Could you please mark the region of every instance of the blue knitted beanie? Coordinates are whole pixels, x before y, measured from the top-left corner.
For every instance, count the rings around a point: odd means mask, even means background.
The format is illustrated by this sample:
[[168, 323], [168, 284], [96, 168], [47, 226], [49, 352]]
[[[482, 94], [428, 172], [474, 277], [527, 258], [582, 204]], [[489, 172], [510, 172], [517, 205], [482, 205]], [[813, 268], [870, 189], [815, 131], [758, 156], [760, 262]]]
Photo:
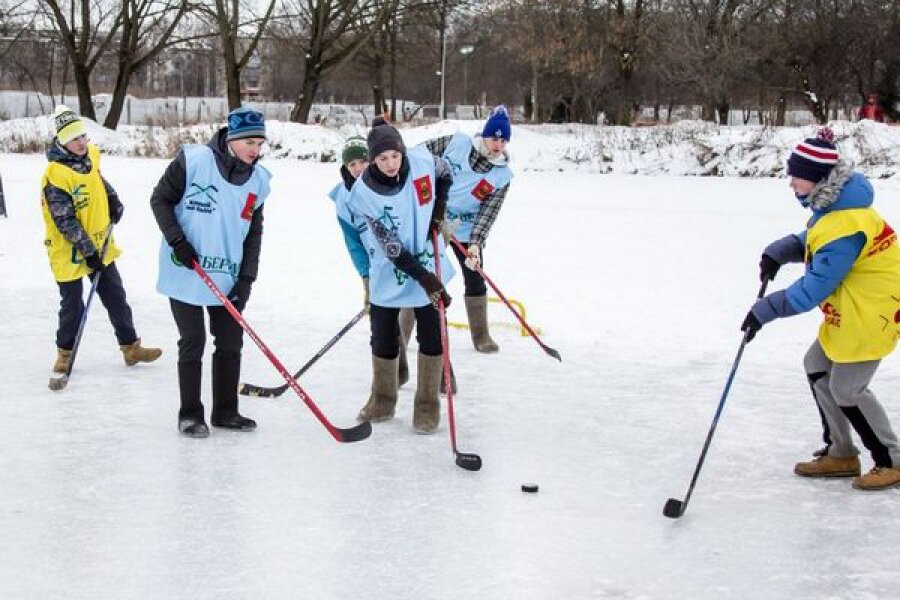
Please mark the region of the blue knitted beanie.
[[242, 107], [232, 111], [228, 117], [228, 129], [226, 138], [228, 141], [246, 138], [265, 138], [266, 136], [264, 116], [261, 113], [248, 107]]

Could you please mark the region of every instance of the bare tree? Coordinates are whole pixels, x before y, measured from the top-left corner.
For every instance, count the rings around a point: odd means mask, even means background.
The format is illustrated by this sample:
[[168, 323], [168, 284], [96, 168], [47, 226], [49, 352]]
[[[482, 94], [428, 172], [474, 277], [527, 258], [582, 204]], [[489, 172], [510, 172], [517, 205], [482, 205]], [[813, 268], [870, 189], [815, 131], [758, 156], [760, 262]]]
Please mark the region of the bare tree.
[[226, 90], [229, 108], [232, 110], [241, 106], [241, 74], [256, 51], [260, 40], [266, 30], [275, 9], [276, 0], [269, 0], [262, 16], [258, 16], [254, 8], [241, 0], [213, 0], [210, 4], [204, 5], [203, 12], [209, 15], [217, 27], [221, 45], [221, 53], [224, 63]]
[[106, 0], [71, 0], [68, 16], [58, 0], [40, 0], [40, 5], [52, 24], [71, 64], [79, 102], [79, 113], [96, 121], [92, 98], [90, 78], [92, 72], [117, 35], [122, 24], [123, 12]]
[[303, 80], [290, 116], [291, 121], [306, 123], [317, 91], [328, 75], [349, 61], [374, 34], [397, 4], [398, 0], [289, 0], [290, 4], [287, 15], [288, 35], [297, 41], [304, 66]]

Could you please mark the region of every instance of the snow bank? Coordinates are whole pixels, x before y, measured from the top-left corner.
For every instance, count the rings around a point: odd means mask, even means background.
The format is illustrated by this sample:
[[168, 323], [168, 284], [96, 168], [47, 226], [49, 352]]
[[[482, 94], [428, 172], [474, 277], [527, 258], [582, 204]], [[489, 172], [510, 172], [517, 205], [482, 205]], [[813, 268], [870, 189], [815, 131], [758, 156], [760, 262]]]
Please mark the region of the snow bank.
[[[801, 139], [815, 134], [815, 126], [777, 128], [753, 126], [724, 127], [702, 121], [684, 121], [668, 126], [642, 127], [615, 127], [584, 125], [516, 125], [509, 148], [517, 170], [569, 172], [759, 177], [781, 176], [790, 149]], [[108, 130], [88, 121], [89, 136], [110, 155], [171, 157], [183, 143], [204, 143], [219, 126], [208, 124], [178, 127], [166, 127], [124, 125], [115, 131]], [[900, 171], [900, 128], [868, 121], [854, 123], [841, 121], [832, 123], [838, 147], [843, 156], [871, 177], [890, 178]], [[365, 134], [365, 126], [348, 124], [338, 128], [269, 120], [266, 124], [270, 142], [269, 158], [332, 162], [338, 159], [343, 141], [348, 135]], [[40, 152], [52, 134], [52, 125], [46, 116], [0, 122], [0, 148], [5, 152]], [[473, 135], [480, 130], [481, 121], [446, 121], [419, 127], [400, 127], [405, 139], [410, 146], [430, 138], [460, 131]]]

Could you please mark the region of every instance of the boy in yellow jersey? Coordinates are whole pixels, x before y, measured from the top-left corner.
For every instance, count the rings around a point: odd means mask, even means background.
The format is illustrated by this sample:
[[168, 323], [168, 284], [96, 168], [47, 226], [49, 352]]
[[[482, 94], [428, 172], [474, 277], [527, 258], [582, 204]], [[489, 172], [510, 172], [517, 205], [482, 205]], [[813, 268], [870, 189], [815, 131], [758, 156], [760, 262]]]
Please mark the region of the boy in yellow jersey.
[[[883, 357], [894, 350], [900, 331], [900, 253], [895, 232], [872, 207], [873, 188], [867, 179], [840, 160], [831, 130], [824, 128], [816, 138], [808, 138], [795, 147], [786, 165], [791, 187], [801, 204], [813, 211], [805, 232], [775, 241], [765, 249], [760, 262], [760, 280], [773, 280], [782, 264], [805, 261], [805, 274], [785, 290], [774, 292], [756, 302], [741, 325], [750, 340], [763, 325], [773, 319], [795, 315], [819, 306], [824, 316], [817, 337], [804, 358], [804, 368], [822, 420], [826, 447], [811, 461], [796, 464], [795, 474], [808, 477], [854, 477], [853, 487], [864, 490], [880, 490], [900, 485], [900, 446], [883, 407], [868, 387]], [[873, 457], [875, 468], [860, 477], [859, 451], [850, 435], [853, 428]]]
[[152, 362], [161, 356], [161, 349], [143, 347], [136, 333], [122, 281], [114, 262], [122, 252], [111, 238], [102, 260], [99, 250], [103, 245], [107, 228], [121, 219], [123, 207], [114, 189], [100, 174], [100, 150], [88, 142], [84, 123], [67, 107], [59, 105], [54, 112], [56, 135], [47, 152], [48, 164], [42, 179], [42, 208], [46, 229], [45, 242], [51, 269], [59, 287], [61, 299], [59, 315], [59, 327], [56, 335], [57, 359], [52, 369], [59, 373], [66, 373], [84, 308], [82, 278], [103, 270], [103, 275], [97, 285], [97, 292], [109, 315], [126, 364], [131, 366], [139, 362]]

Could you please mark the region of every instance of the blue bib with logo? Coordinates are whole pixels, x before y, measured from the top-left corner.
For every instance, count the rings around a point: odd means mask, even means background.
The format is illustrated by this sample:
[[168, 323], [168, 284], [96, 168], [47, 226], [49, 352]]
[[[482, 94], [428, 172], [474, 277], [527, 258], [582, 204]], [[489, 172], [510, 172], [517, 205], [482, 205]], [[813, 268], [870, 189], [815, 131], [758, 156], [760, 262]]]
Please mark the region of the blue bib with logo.
[[[184, 195], [175, 208], [175, 216], [187, 239], [197, 252], [200, 264], [223, 293], [228, 294], [237, 280], [243, 256], [243, 244], [249, 230], [254, 211], [264, 203], [269, 191], [270, 173], [263, 167], [256, 165], [251, 176], [245, 184], [238, 186], [228, 182], [219, 172], [212, 149], [204, 145], [185, 145], [184, 150], [186, 169], [186, 185]], [[163, 239], [160, 246], [157, 291], [173, 299], [199, 306], [213, 306], [222, 304], [196, 273], [181, 266], [167, 242]]]
[[[425, 148], [417, 147], [410, 150], [407, 155], [410, 166], [410, 171], [403, 189], [394, 196], [379, 195], [367, 186], [360, 177], [354, 185], [347, 201], [347, 209], [364, 222], [366, 218], [380, 222], [398, 238], [405, 249], [411, 253], [425, 269], [435, 273], [433, 244], [428, 235], [429, 225], [434, 206], [435, 182], [435, 169], [434, 158]], [[367, 223], [361, 232], [361, 239], [370, 258], [369, 279], [371, 303], [379, 306], [395, 308], [407, 308], [424, 306], [431, 303], [421, 285], [395, 266], [385, 254]], [[445, 252], [443, 241], [439, 245], [442, 276], [442, 282], [446, 285], [455, 272]]]
[[454, 235], [462, 242], [467, 243], [470, 239], [471, 233], [482, 202], [495, 190], [508, 184], [512, 178], [512, 172], [508, 166], [494, 166], [488, 173], [478, 173], [472, 170], [469, 159], [473, 146], [472, 138], [462, 133], [455, 133], [442, 155], [453, 170], [454, 181], [449, 194], [447, 210], [447, 219], [460, 221]]

